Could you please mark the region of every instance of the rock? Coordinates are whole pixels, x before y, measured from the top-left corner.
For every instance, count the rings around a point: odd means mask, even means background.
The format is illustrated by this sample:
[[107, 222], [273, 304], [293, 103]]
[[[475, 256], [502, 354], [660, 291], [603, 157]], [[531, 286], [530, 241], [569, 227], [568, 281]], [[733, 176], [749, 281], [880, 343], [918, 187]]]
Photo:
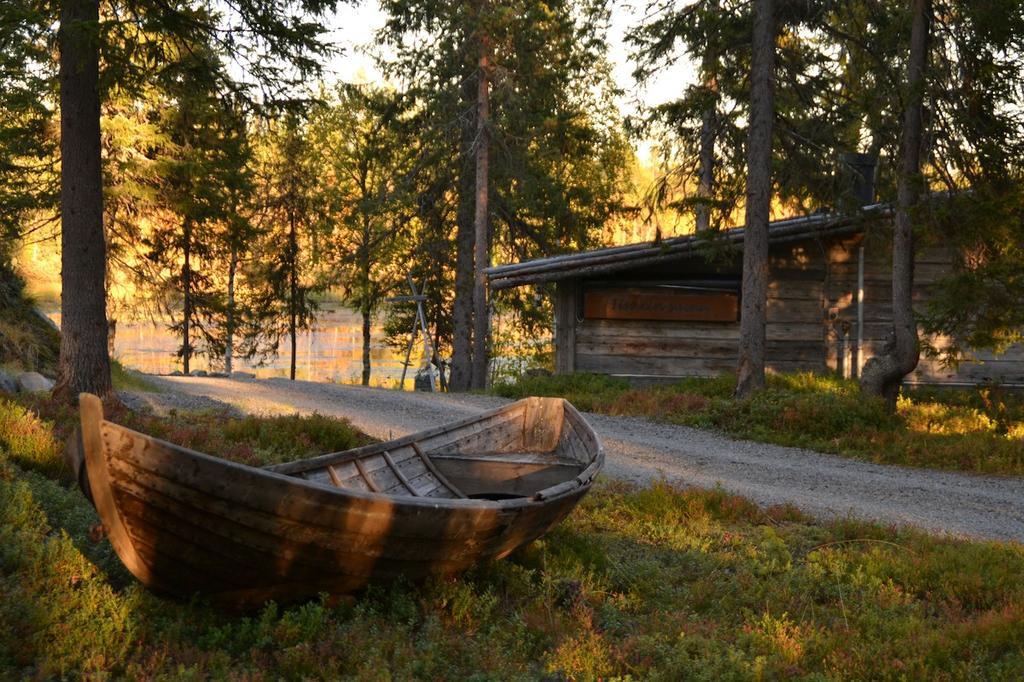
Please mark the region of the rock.
[[227, 376], [228, 375], [223, 372], [209, 372], [208, 375], [211, 378], [226, 378]]
[[208, 372], [204, 370], [193, 370], [190, 372], [190, 376], [195, 377], [208, 377]]
[[123, 405], [133, 412], [140, 412], [145, 410], [149, 407], [144, 400], [139, 395], [129, 391], [118, 391], [117, 393], [118, 397]]
[[58, 325], [45, 313], [37, 308], [32, 309], [38, 317], [47, 324], [50, 328], [59, 333], [60, 329]]
[[18, 385], [22, 391], [30, 393], [38, 393], [51, 391], [54, 385], [53, 381], [36, 372], [26, 372], [19, 375], [17, 379]]
[[173, 370], [170, 374], [169, 376], [183, 376], [183, 375], [182, 371], [178, 370]]
[[18, 392], [18, 384], [16, 380], [13, 376], [2, 369], [0, 369], [0, 392], [12, 394]]
[[241, 371], [233, 371], [230, 376], [233, 379], [255, 379], [256, 375], [253, 373]]

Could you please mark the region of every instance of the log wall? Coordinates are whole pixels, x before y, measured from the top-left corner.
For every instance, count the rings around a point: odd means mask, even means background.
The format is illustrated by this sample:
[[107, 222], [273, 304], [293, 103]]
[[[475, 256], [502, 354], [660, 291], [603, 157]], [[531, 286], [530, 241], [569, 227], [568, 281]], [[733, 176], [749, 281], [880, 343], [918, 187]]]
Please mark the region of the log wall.
[[[891, 329], [891, 275], [887, 235], [883, 233], [867, 239], [863, 235], [814, 239], [771, 246], [767, 319], [767, 366], [770, 371], [840, 372], [850, 377], [856, 369], [856, 342], [858, 247], [865, 246], [864, 289], [864, 343], [861, 364], [883, 349]], [[643, 378], [666, 378], [715, 375], [735, 370], [738, 350], [739, 322], [703, 322], [583, 319], [581, 307], [586, 280], [578, 279], [557, 282], [555, 335], [557, 373], [588, 372]], [[907, 380], [920, 383], [957, 384], [987, 381], [1024, 385], [1024, 346], [1015, 346], [998, 358], [978, 352], [978, 362], [962, 363], [958, 369], [944, 368], [938, 361], [923, 357], [918, 368]], [[950, 270], [951, 258], [939, 249], [920, 249], [915, 266], [915, 300], [923, 303], [937, 280]], [[624, 277], [675, 279], [706, 274], [707, 266], [699, 259], [677, 263], [670, 270], [625, 272]], [[715, 270], [739, 275], [739, 260]]]
[[[891, 258], [886, 235], [865, 236], [858, 235], [833, 241], [829, 254], [829, 272], [825, 284], [826, 304], [835, 308], [839, 319], [851, 323], [851, 340], [855, 333], [858, 247], [864, 245], [864, 347], [862, 353], [864, 362], [883, 350], [891, 330], [892, 311], [891, 300]], [[1024, 345], [1019, 344], [1009, 348], [1004, 354], [997, 356], [985, 351], [975, 352], [973, 361], [961, 363], [957, 368], [944, 367], [939, 360], [922, 356], [917, 369], [908, 378], [908, 382], [934, 384], [975, 384], [987, 381], [1010, 385], [1017, 384], [1024, 385]], [[914, 301], [916, 306], [923, 307], [936, 283], [951, 270], [953, 260], [951, 254], [940, 248], [920, 248], [915, 259]], [[830, 334], [827, 356], [827, 366], [835, 371], [840, 367], [835, 336]], [[938, 348], [948, 345], [949, 340], [933, 337], [928, 340]]]
[[[556, 370], [561, 373], [574, 371], [645, 377], [711, 376], [735, 369], [738, 350], [739, 322], [703, 322], [581, 319], [579, 296], [585, 282], [569, 280], [558, 283], [556, 302]], [[826, 371], [825, 327], [822, 319], [823, 281], [827, 263], [827, 250], [815, 245], [791, 244], [773, 248], [768, 299], [767, 354], [768, 368], [773, 371]], [[648, 276], [652, 273], [635, 272], [634, 277]], [[677, 279], [685, 268], [674, 268]], [[564, 323], [571, 314], [574, 325]]]

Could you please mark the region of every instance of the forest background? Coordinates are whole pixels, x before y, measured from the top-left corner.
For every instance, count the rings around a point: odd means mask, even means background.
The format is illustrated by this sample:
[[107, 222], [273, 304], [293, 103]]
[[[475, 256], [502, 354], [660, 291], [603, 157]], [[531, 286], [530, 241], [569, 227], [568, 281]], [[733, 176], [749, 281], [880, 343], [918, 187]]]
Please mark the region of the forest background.
[[[409, 276], [425, 294], [428, 325], [440, 358], [451, 359], [454, 388], [482, 385], [494, 342], [486, 320], [506, 319], [518, 339], [537, 339], [551, 322], [549, 291], [524, 289], [488, 301], [482, 315], [474, 288], [484, 265], [701, 230], [713, 234], [740, 221], [749, 180], [752, 36], [757, 24], [768, 20], [773, 51], [770, 204], [776, 217], [833, 208], [843, 204], [841, 153], [855, 151], [879, 157], [877, 188], [880, 201], [895, 201], [906, 153], [906, 112], [916, 107], [926, 112], [912, 200], [917, 240], [944, 240], [961, 256], [921, 324], [962, 340], [949, 360], [970, 346], [1000, 348], [1019, 339], [1021, 270], [1021, 2], [781, 2], [764, 18], [762, 4], [712, 0], [644, 5], [624, 35], [636, 87], [654, 82], [663, 96], [624, 112], [627, 95], [613, 75], [608, 36], [613, 6], [600, 0], [441, 3], [428, 0], [385, 0], [366, 56], [380, 77], [356, 83], [326, 77], [322, 68], [343, 60], [329, 39], [326, 4], [177, 3], [169, 14], [148, 3], [100, 2], [91, 37], [98, 51], [107, 318], [112, 321], [148, 314], [170, 319], [184, 372], [199, 354], [231, 371], [233, 362], [292, 350], [292, 375], [297, 334], [314, 324], [324, 291], [332, 290], [363, 319], [363, 383], [370, 383], [371, 323], [384, 311], [388, 338], [402, 345], [412, 324], [412, 308], [383, 306], [386, 297], [405, 292]], [[61, 151], [58, 35], [53, 30], [60, 8], [35, 0], [5, 5], [1, 138], [5, 264], [24, 246], [57, 239]], [[927, 78], [908, 78], [912, 21], [927, 9]], [[647, 139], [653, 163], [639, 162], [633, 143]], [[919, 200], [936, 192], [952, 197], [940, 206]]]

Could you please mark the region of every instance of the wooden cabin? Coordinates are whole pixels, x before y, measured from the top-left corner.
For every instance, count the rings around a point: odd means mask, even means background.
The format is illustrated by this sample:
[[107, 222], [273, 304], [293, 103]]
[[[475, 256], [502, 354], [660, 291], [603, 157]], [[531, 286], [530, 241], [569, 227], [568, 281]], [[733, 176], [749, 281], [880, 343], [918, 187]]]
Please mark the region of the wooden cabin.
[[[623, 377], [639, 383], [735, 371], [738, 351], [743, 229], [737, 228], [709, 237], [690, 235], [661, 241], [614, 247], [494, 267], [487, 271], [492, 290], [528, 285], [555, 285], [554, 337], [557, 373], [588, 372]], [[858, 376], [865, 362], [883, 348], [891, 331], [891, 208], [877, 204], [848, 215], [822, 213], [770, 224], [770, 272], [767, 315], [767, 366], [770, 371], [835, 372], [847, 377]], [[923, 356], [918, 368], [907, 380], [911, 383], [967, 385], [991, 382], [1024, 388], [1024, 347], [1014, 346], [1001, 356], [979, 351], [975, 360], [953, 369]], [[915, 301], [925, 302], [931, 288], [951, 267], [951, 255], [936, 249], [920, 249], [915, 265]], [[941, 348], [943, 339], [932, 339]]]

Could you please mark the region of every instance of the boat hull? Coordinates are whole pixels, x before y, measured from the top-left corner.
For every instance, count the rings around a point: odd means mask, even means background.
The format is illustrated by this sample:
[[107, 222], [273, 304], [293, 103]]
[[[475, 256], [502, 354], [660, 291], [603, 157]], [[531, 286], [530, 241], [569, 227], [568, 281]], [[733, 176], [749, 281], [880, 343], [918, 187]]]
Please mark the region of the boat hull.
[[567, 516], [590, 487], [595, 472], [552, 489], [553, 493], [500, 501], [403, 496], [354, 491], [264, 469], [258, 469], [177, 447], [103, 420], [99, 400], [83, 394], [81, 405], [85, 480], [109, 538], [124, 565], [143, 583], [154, 590], [186, 598], [199, 593], [227, 606], [249, 609], [267, 600], [292, 601], [323, 593], [350, 593], [370, 584], [404, 578], [412, 581], [458, 573], [478, 562], [501, 558], [542, 535]]

